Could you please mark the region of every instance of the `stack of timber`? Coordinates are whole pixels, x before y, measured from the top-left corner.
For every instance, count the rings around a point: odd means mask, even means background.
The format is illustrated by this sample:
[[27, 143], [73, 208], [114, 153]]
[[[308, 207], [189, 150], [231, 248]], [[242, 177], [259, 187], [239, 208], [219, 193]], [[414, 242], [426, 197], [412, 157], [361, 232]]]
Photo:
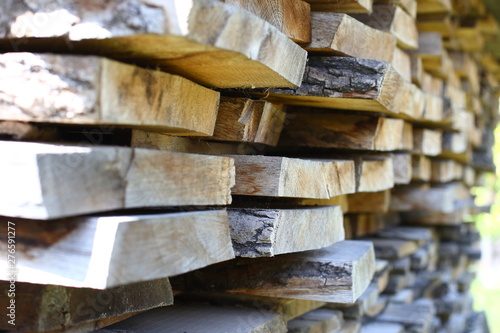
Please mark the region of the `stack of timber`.
[[0, 259], [1, 309], [16, 304], [12, 316], [2, 316], [0, 329], [9, 332], [402, 332], [488, 332], [484, 314], [473, 312], [470, 292], [473, 263], [480, 259], [479, 234], [465, 218], [487, 208], [476, 207], [470, 190], [494, 169], [491, 149], [498, 117], [500, 64], [486, 46], [500, 35], [500, 28], [479, 0], [207, 0], [177, 1], [110, 0], [103, 3], [80, 1], [4, 0], [0, 25], [0, 174], [0, 248], [9, 255]]

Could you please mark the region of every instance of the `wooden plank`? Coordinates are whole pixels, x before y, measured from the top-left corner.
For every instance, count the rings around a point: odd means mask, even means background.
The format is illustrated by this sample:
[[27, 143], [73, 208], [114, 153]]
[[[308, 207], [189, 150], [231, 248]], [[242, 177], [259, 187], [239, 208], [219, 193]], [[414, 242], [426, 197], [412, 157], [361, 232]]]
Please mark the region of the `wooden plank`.
[[396, 93], [404, 80], [393, 68], [389, 63], [375, 60], [341, 57], [311, 57], [309, 61], [301, 87], [297, 89], [276, 89], [268, 95], [267, 100], [290, 105], [297, 105], [335, 109], [379, 112], [390, 114], [395, 114], [399, 113], [394, 104]]
[[433, 231], [429, 228], [417, 227], [413, 227], [399, 226], [397, 227], [393, 227], [382, 230], [377, 233], [378, 236], [383, 238], [390, 239], [410, 240], [415, 242], [422, 246], [426, 243], [432, 241], [434, 237]]
[[393, 153], [394, 181], [395, 185], [399, 185], [406, 184], [410, 183], [413, 177], [412, 174], [412, 155], [408, 153]]
[[394, 304], [390, 303], [381, 315], [377, 317], [378, 321], [394, 323], [400, 324], [404, 326], [404, 332], [431, 332], [432, 323], [434, 318], [435, 310], [432, 299], [420, 299], [409, 305], [403, 304]]
[[378, 299], [380, 295], [379, 291], [376, 285], [372, 283], [368, 287], [362, 295], [358, 299], [355, 303], [351, 304], [335, 303], [326, 303], [326, 308], [333, 309], [337, 309], [342, 311], [344, 315], [344, 318], [357, 319], [362, 318], [369, 310], [372, 307], [376, 304]]
[[334, 332], [340, 330], [344, 323], [342, 311], [331, 310], [331, 309], [322, 308], [314, 310], [294, 319], [294, 320], [288, 322], [287, 329], [289, 333], [302, 333], [325, 332]]
[[375, 250], [376, 259], [396, 260], [410, 255], [416, 252], [418, 249], [417, 243], [411, 240], [388, 239], [370, 238], [364, 238], [367, 240], [372, 242], [374, 246]]
[[411, 65], [412, 81], [415, 84], [422, 88], [422, 79], [424, 71], [423, 66], [422, 59], [416, 55], [412, 54], [410, 54]]
[[[219, 98], [219, 93], [203, 87], [181, 77], [153, 70], [148, 70], [100, 57], [22, 53], [7, 53], [0, 56], [0, 75], [8, 79], [1, 85], [2, 95], [0, 99], [0, 120], [6, 120], [43, 123], [137, 127], [179, 135], [209, 135], [213, 133]], [[204, 112], [199, 112], [202, 105]]]
[[358, 14], [354, 15], [355, 18], [373, 28], [388, 32], [396, 37], [398, 46], [404, 49], [416, 49], [418, 46], [418, 34], [415, 19], [413, 18], [400, 7], [396, 5], [385, 5], [381, 4], [373, 6], [373, 12], [370, 14]]
[[447, 16], [439, 19], [433, 18], [427, 19], [423, 18], [419, 18], [417, 22], [417, 27], [419, 32], [433, 32], [440, 33], [444, 38], [448, 38], [452, 37], [455, 33], [457, 26], [456, 22], [452, 21], [451, 16]]
[[197, 292], [195, 293], [189, 292], [176, 295], [176, 301], [191, 303], [208, 303], [217, 306], [246, 308], [279, 313], [285, 321], [289, 321], [306, 313], [324, 306], [326, 302], [298, 299], [271, 297], [252, 295], [234, 294], [219, 292]]
[[452, 5], [451, 0], [418, 0], [417, 12], [419, 17], [443, 17], [451, 13], [452, 9]]
[[291, 298], [343, 303], [352, 303], [362, 294], [367, 287], [374, 273], [374, 256], [372, 244], [368, 242], [356, 241], [343, 241], [322, 249], [282, 255], [271, 258], [245, 259], [239, 259], [227, 263], [213, 265], [202, 270], [172, 278], [171, 282], [174, 290], [205, 291], [225, 291], [231, 293]]
[[233, 307], [220, 307], [203, 304], [188, 304], [176, 303], [176, 305], [157, 309], [153, 309], [95, 332], [106, 333], [135, 333], [158, 332], [183, 332], [187, 333], [204, 332], [210, 333], [223, 332], [233, 332], [236, 326], [238, 331], [244, 333], [273, 332], [286, 332], [286, 324], [281, 316], [274, 312]]
[[312, 11], [330, 12], [349, 13], [367, 13], [372, 11], [373, 0], [344, 0], [340, 1], [336, 0], [304, 0], [310, 3]]
[[359, 321], [355, 320], [346, 320], [344, 323], [344, 324], [339, 332], [340, 333], [359, 333], [361, 329], [362, 325], [363, 324]]
[[[295, 86], [301, 83], [307, 53], [268, 22], [242, 9], [218, 1], [196, 0], [177, 8], [167, 3], [123, 3], [118, 0], [109, 1], [106, 6], [97, 6], [73, 0], [58, 4], [31, 6], [26, 3], [4, 6], [5, 15], [1, 28], [3, 32], [0, 47], [1, 51], [67, 52], [100, 55], [153, 68], [158, 68], [187, 78], [206, 86], [226, 88], [235, 87], [272, 87]], [[249, 31], [254, 32], [243, 40], [234, 37]], [[62, 24], [41, 24], [40, 17], [47, 22], [57, 22]], [[207, 14], [211, 17], [210, 24], [206, 25]], [[283, 52], [270, 52], [276, 48]], [[219, 59], [225, 59], [223, 66]]]
[[395, 4], [399, 6], [407, 12], [412, 18], [416, 18], [417, 12], [417, 0], [374, 0], [375, 5], [376, 4]]
[[[326, 54], [338, 56], [371, 59], [392, 62], [396, 45], [396, 40], [394, 36], [368, 26], [348, 15], [339, 13], [317, 12], [313, 12], [311, 17], [312, 31], [312, 38], [311, 43], [303, 47], [311, 54]], [[356, 37], [356, 43], [352, 43], [353, 33]]]
[[277, 104], [245, 98], [238, 98], [222, 97], [220, 103], [214, 129], [213, 136], [206, 138], [207, 139], [224, 141], [243, 142], [258, 143], [273, 146], [277, 144], [286, 116], [283, 110], [283, 105]]
[[394, 68], [407, 82], [411, 82], [412, 81], [411, 70], [411, 60], [410, 55], [398, 47], [396, 47], [394, 51], [393, 59], [392, 59], [391, 63]]
[[0, 150], [5, 157], [0, 167], [0, 178], [2, 183], [11, 188], [22, 187], [23, 191], [9, 192], [3, 191], [1, 195], [0, 215], [39, 219], [47, 219], [110, 210], [140, 207], [194, 205], [228, 205], [231, 201], [230, 189], [234, 183], [234, 168], [232, 159], [224, 157], [206, 156], [120, 147], [105, 147], [63, 146], [31, 143], [5, 142], [0, 142]]
[[329, 199], [334, 196], [355, 192], [355, 183], [354, 162], [347, 160], [311, 160], [272, 156], [231, 155], [234, 160], [236, 171], [236, 183], [231, 192], [238, 195], [304, 198]]
[[441, 154], [442, 140], [442, 132], [436, 130], [432, 130], [423, 128], [414, 128], [413, 133], [414, 153], [419, 154], [430, 156], [435, 156]]
[[404, 121], [400, 119], [347, 114], [331, 114], [322, 112], [316, 109], [302, 108], [289, 108], [285, 127], [280, 138], [279, 146], [297, 146], [350, 149], [359, 150], [390, 151], [402, 149], [404, 133]]
[[428, 157], [421, 155], [412, 155], [412, 180], [417, 181], [422, 181], [426, 182], [430, 180], [431, 174], [431, 161]]
[[[161, 278], [179, 274], [212, 264], [234, 258], [234, 254], [231, 242], [228, 217], [224, 210], [149, 215], [96, 217], [86, 217], [46, 221], [10, 220], [15, 223], [19, 247], [24, 247], [17, 262], [17, 281], [30, 283], [55, 284], [64, 286], [103, 289], [130, 283]], [[1, 260], [2, 272], [1, 279], [7, 280], [7, 270], [8, 262], [6, 258]], [[139, 241], [141, 246], [129, 246]], [[7, 239], [3, 243], [6, 246]]]
[[307, 43], [311, 41], [310, 10], [310, 5], [306, 2], [299, 0], [274, 0], [270, 1], [254, 0], [222, 0], [222, 2], [240, 7], [245, 9], [267, 21], [277, 28], [289, 38], [298, 43]]
[[[44, 285], [16, 282], [15, 291], [15, 304], [18, 314], [15, 321], [15, 327], [2, 320], [0, 324], [0, 329], [9, 330], [13, 328], [19, 328], [25, 333], [38, 332], [64, 332], [76, 329], [84, 325], [92, 325], [97, 321], [116, 316], [122, 316], [149, 309], [173, 304], [173, 294], [167, 278], [156, 280], [135, 283], [104, 290], [99, 290], [84, 288], [74, 288], [50, 285]], [[1, 306], [7, 308], [11, 299], [3, 296], [0, 300]], [[1, 290], [9, 290], [8, 281], [0, 281]]]
[[463, 176], [463, 172], [464, 170], [462, 165], [457, 162], [453, 160], [445, 159], [432, 159], [431, 164], [431, 177], [430, 179], [432, 182], [443, 183], [449, 182], [455, 180], [461, 180]]
[[388, 156], [370, 156], [362, 159], [359, 163], [359, 168], [357, 192], [376, 192], [385, 190], [394, 187], [394, 170], [392, 157]]
[[352, 194], [347, 195], [348, 205], [349, 209], [349, 213], [384, 213], [388, 211], [390, 202], [390, 193], [389, 189], [384, 191], [376, 192], [359, 192]]
[[288, 253], [322, 248], [344, 239], [343, 219], [342, 210], [338, 205], [329, 207], [306, 209], [230, 209], [228, 213], [234, 249], [237, 256], [246, 257], [265, 257]]

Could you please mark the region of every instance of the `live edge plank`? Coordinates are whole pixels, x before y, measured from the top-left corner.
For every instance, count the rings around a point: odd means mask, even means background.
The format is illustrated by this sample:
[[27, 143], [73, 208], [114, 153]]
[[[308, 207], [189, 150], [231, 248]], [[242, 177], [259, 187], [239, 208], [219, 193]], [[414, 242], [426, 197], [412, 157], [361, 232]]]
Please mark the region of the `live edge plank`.
[[373, 246], [371, 242], [355, 241], [342, 241], [322, 249], [282, 255], [271, 258], [239, 259], [230, 262], [213, 265], [204, 269], [178, 276], [171, 280], [174, 290], [201, 291], [223, 291], [231, 293], [291, 298], [343, 303], [352, 303], [364, 292], [373, 276], [375, 269], [375, 262]]
[[328, 199], [334, 196], [355, 192], [355, 177], [354, 162], [350, 160], [313, 160], [272, 156], [244, 155], [228, 155], [234, 159], [236, 171], [236, 183], [232, 190], [232, 194], [239, 195], [302, 198]]
[[[306, 51], [301, 48], [268, 22], [243, 9], [217, 1], [209, 0], [195, 0], [181, 5], [172, 1], [150, 3], [137, 0], [126, 2], [115, 0], [106, 2], [106, 6], [98, 6], [84, 1], [73, 0], [63, 2], [21, 1], [2, 6], [4, 15], [0, 27], [0, 51], [70, 52], [84, 54], [95, 54], [164, 70], [171, 73], [180, 75], [207, 86], [224, 88], [249, 87], [291, 87], [300, 84], [307, 55]], [[37, 21], [40, 17], [54, 24], [41, 24]], [[241, 39], [242, 34], [247, 38]]]
[[0, 84], [2, 92], [0, 96], [0, 120], [80, 125], [111, 125], [140, 128], [178, 135], [200, 135], [209, 136], [213, 134], [219, 99], [219, 93], [201, 86], [181, 77], [154, 70], [145, 69], [100, 57], [22, 53], [9, 53], [0, 55], [0, 76], [5, 79]]
[[[17, 263], [17, 281], [41, 284], [52, 284], [73, 287], [104, 289], [131, 283], [167, 277], [180, 274], [212, 264], [234, 258], [227, 213], [221, 210], [151, 215], [94, 217], [90, 217], [45, 221], [14, 220], [16, 232], [19, 257]], [[1, 280], [7, 280], [7, 258], [0, 260], [2, 271]], [[0, 243], [1, 248], [7, 249], [7, 238]], [[6, 218], [2, 218], [7, 226]]]
[[234, 183], [234, 167], [232, 158], [179, 153], [124, 147], [86, 146], [69, 146], [0, 141], [0, 152], [3, 157], [0, 166], [0, 182], [8, 188], [22, 188], [22, 191], [0, 191], [0, 215], [37, 219], [49, 219], [119, 209], [158, 206], [208, 205], [228, 205], [231, 201], [231, 194], [230, 190]]
[[292, 209], [230, 209], [228, 212], [234, 249], [237, 256], [248, 257], [262, 257], [294, 252], [317, 249], [328, 246], [336, 242], [344, 240], [343, 216], [340, 206], [329, 206], [331, 207]]
[[[173, 295], [168, 279], [164, 278], [150, 281], [140, 282], [103, 290], [98, 290], [86, 288], [75, 288], [59, 286], [22, 283], [16, 283], [16, 289], [15, 302], [17, 313], [15, 326], [10, 325], [4, 320], [0, 321], [0, 329], [9, 330], [13, 328], [26, 333], [47, 332], [54, 333], [58, 332], [77, 331], [82, 327], [94, 327], [99, 321], [110, 320], [114, 317], [130, 316], [137, 312], [173, 304]], [[1, 297], [0, 304], [4, 309], [8, 307], [9, 297]], [[9, 289], [8, 282], [0, 281], [2, 292]]]

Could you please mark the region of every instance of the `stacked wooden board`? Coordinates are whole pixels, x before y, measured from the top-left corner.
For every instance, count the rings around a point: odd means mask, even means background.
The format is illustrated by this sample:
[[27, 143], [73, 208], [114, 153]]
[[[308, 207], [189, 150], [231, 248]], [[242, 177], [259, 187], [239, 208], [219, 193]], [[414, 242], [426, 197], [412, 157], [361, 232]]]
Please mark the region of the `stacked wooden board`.
[[[1, 4], [4, 15], [0, 23], [0, 180], [1, 248], [12, 256], [2, 258], [2, 291], [10, 296], [0, 299], [1, 309], [15, 304], [14, 317], [3, 316], [0, 330], [28, 332], [398, 332], [487, 332], [483, 314], [472, 312], [470, 264], [479, 259], [477, 231], [464, 219], [477, 211], [470, 191], [492, 167], [493, 130], [498, 121], [499, 73], [491, 69], [498, 64], [477, 41], [499, 32], [483, 27], [489, 18], [476, 1], [288, 0], [206, 0], [153, 2], [137, 0], [111, 0], [102, 4], [78, 1], [53, 2], [8, 0]], [[446, 22], [460, 22], [460, 29], [446, 29]]]

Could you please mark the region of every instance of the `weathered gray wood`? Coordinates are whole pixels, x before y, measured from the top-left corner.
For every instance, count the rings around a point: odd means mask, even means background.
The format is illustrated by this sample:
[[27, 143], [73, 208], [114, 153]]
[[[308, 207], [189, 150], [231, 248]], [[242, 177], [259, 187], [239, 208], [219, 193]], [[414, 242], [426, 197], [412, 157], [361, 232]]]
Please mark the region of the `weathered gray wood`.
[[225, 291], [231, 293], [291, 298], [343, 303], [352, 303], [362, 294], [367, 287], [374, 273], [374, 256], [373, 247], [370, 242], [356, 241], [343, 241], [322, 249], [282, 255], [271, 258], [243, 259], [238, 259], [232, 262], [213, 265], [200, 270], [182, 275], [171, 279], [173, 289], [183, 291]]
[[[307, 53], [268, 22], [243, 9], [217, 1], [209, 0], [197, 0], [187, 3], [130, 1], [117, 0], [109, 1], [103, 6], [76, 0], [66, 1], [23, 1], [9, 0], [2, 5], [5, 14], [1, 22], [0, 49], [4, 51], [11, 50], [66, 52], [85, 54], [96, 54], [139, 64], [146, 67], [157, 68], [186, 77], [204, 85], [215, 87], [288, 87], [300, 84], [306, 60]], [[242, 40], [238, 37], [246, 33], [248, 37]], [[275, 47], [283, 52], [275, 52]], [[225, 59], [223, 66], [220, 59]], [[205, 20], [210, 17], [209, 23]]]
[[317, 249], [331, 245], [336, 242], [344, 240], [344, 231], [342, 209], [338, 206], [307, 209], [230, 209], [228, 212], [233, 243], [236, 256], [247, 257], [264, 257], [287, 253]]
[[344, 314], [344, 318], [359, 319], [363, 317], [368, 311], [372, 307], [376, 304], [380, 294], [379, 290], [376, 284], [371, 283], [362, 295], [358, 298], [354, 304], [328, 303], [324, 306], [331, 309], [337, 309], [341, 310]]
[[[223, 210], [151, 215], [96, 217], [86, 217], [46, 221], [9, 220], [15, 223], [19, 258], [17, 258], [17, 281], [23, 282], [61, 285], [65, 286], [103, 289], [130, 283], [168, 277], [197, 269], [215, 263], [234, 258], [227, 215]], [[0, 259], [1, 279], [8, 280], [8, 262], [6, 257]], [[1, 241], [1, 246], [7, 248], [7, 239]], [[2, 218], [2, 222], [7, 227], [7, 218]]]
[[400, 119], [396, 119], [368, 116], [345, 114], [338, 114], [318, 113], [318, 110], [300, 107], [300, 108], [289, 108], [285, 127], [281, 136], [279, 144], [283, 146], [302, 146], [328, 148], [383, 151], [390, 151], [403, 149], [402, 143], [404, 136], [404, 121]]
[[409, 184], [412, 179], [412, 155], [408, 153], [395, 153], [393, 155], [394, 181], [395, 185]]
[[389, 323], [374, 321], [376, 322], [371, 322], [366, 324], [362, 326], [361, 333], [382, 333], [380, 332], [389, 333], [404, 333], [404, 328], [402, 325], [394, 323]]
[[[84, 288], [73, 288], [51, 285], [32, 284], [16, 282], [15, 295], [15, 303], [17, 314], [14, 327], [4, 320], [0, 321], [0, 329], [9, 330], [13, 328], [27, 333], [36, 332], [64, 332], [78, 328], [85, 324], [90, 325], [97, 321], [116, 316], [122, 316], [127, 314], [173, 304], [173, 294], [167, 278], [156, 280], [135, 283], [104, 290], [99, 290]], [[0, 304], [4, 309], [9, 306], [10, 298], [6, 297], [0, 298]], [[9, 282], [1, 280], [0, 287], [4, 290], [9, 290]]]
[[372, 111], [390, 114], [399, 114], [402, 110], [397, 110], [395, 104], [396, 91], [400, 88], [404, 80], [388, 62], [374, 60], [342, 57], [312, 57], [308, 63], [302, 85], [296, 89], [277, 89], [270, 93], [267, 100], [280, 102], [291, 105], [297, 105], [346, 110]]
[[236, 183], [232, 190], [232, 194], [253, 196], [288, 197], [305, 198], [328, 199], [334, 196], [355, 192], [355, 183], [354, 162], [349, 160], [322, 160], [302, 159], [272, 156], [229, 155], [234, 159], [236, 171]]
[[95, 332], [108, 333], [140, 333], [163, 332], [179, 332], [190, 333], [205, 332], [209, 333], [230, 332], [238, 331], [243, 333], [286, 332], [286, 324], [281, 316], [274, 312], [233, 307], [220, 307], [203, 304], [181, 304], [183, 303], [163, 308], [153, 309]]
[[404, 332], [415, 333], [422, 333], [431, 332], [431, 327], [435, 312], [433, 301], [426, 299], [420, 299], [410, 305], [400, 304], [392, 304], [390, 303], [383, 313], [377, 317], [377, 321], [396, 323], [403, 325], [405, 328]]
[[434, 234], [431, 228], [417, 227], [413, 227], [399, 226], [397, 227], [393, 227], [387, 228], [378, 232], [377, 235], [380, 237], [388, 239], [392, 239], [411, 240], [417, 242], [421, 246], [428, 242], [432, 241], [434, 238]]
[[22, 188], [22, 191], [0, 191], [0, 215], [39, 219], [56, 218], [102, 211], [138, 207], [194, 205], [225, 205], [231, 202], [230, 188], [234, 185], [234, 168], [232, 158], [209, 156], [117, 147], [89, 146], [66, 146], [30, 143], [8, 142], [0, 142], [0, 153], [4, 156], [0, 165], [0, 182], [7, 188]]
[[341, 311], [332, 310], [332, 309], [321, 308], [309, 312], [288, 322], [287, 327], [289, 333], [303, 333], [326, 332], [334, 332], [340, 330], [343, 325], [343, 315]]
[[154, 70], [141, 68], [100, 57], [90, 56], [60, 55], [24, 53], [8, 53], [0, 55], [0, 76], [6, 78], [0, 86], [2, 92], [0, 99], [0, 120], [63, 124], [137, 127], [179, 135], [196, 135], [209, 136], [213, 134], [219, 98], [219, 93], [201, 86], [181, 77]]
[[376, 256], [379, 259], [396, 260], [412, 254], [416, 252], [418, 248], [417, 244], [413, 241], [404, 240], [386, 239], [368, 238], [365, 240], [371, 241], [374, 245]]

